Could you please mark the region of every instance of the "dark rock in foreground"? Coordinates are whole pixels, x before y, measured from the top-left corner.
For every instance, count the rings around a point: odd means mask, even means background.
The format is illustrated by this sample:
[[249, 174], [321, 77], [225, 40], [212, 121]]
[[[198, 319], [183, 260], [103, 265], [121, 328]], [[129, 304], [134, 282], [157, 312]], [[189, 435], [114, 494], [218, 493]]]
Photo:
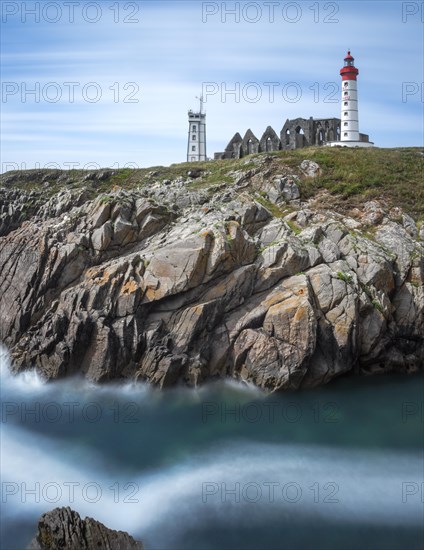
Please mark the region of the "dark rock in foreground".
[[144, 550], [141, 542], [137, 541], [125, 532], [112, 530], [95, 520], [88, 517], [82, 520], [78, 513], [67, 507], [55, 509], [41, 516], [38, 525], [38, 532], [27, 550], [100, 550]]

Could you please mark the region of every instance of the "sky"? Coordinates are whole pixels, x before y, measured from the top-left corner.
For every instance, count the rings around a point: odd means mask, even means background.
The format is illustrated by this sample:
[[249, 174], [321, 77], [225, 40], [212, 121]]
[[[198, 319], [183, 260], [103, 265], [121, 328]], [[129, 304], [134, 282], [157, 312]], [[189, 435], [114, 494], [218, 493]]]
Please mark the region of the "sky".
[[269, 124], [279, 133], [287, 118], [340, 117], [340, 71], [347, 49], [351, 50], [358, 68], [359, 128], [379, 147], [423, 146], [424, 76], [424, 3], [391, 1], [295, 1], [236, 2], [168, 1], [48, 1], [28, 2], [2, 0], [1, 7], [2, 96], [1, 101], [1, 171], [39, 167], [83, 168], [168, 165], [186, 160], [188, 123], [187, 109], [198, 109], [198, 97], [203, 93], [207, 118], [207, 155], [222, 151], [235, 132], [243, 134], [250, 127], [259, 139]]

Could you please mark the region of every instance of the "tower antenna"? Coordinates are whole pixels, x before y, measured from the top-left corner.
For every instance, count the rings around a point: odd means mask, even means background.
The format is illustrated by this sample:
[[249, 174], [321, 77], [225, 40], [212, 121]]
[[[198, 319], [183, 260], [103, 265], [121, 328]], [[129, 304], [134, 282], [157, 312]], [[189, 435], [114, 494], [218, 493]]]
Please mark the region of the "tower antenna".
[[203, 93], [200, 97], [196, 96], [196, 99], [198, 99], [200, 103], [200, 114], [203, 114], [203, 102], [204, 104]]

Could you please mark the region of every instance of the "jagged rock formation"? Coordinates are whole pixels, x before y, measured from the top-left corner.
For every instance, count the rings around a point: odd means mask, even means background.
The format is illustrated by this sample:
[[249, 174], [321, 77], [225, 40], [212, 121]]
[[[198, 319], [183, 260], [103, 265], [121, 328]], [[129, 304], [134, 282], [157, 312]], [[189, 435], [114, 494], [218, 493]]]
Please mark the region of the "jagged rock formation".
[[60, 549], [73, 550], [96, 550], [100, 549], [109, 550], [144, 550], [141, 542], [137, 541], [126, 532], [111, 530], [98, 521], [88, 517], [82, 520], [79, 514], [68, 507], [55, 509], [42, 515], [39, 521], [37, 534], [27, 550], [56, 550]]
[[[208, 186], [206, 171], [191, 172], [191, 177], [163, 180], [152, 172], [149, 184], [135, 184], [126, 190], [111, 184], [108, 192], [91, 193], [102, 182], [114, 181], [112, 172], [93, 172], [76, 179], [59, 172], [3, 176], [0, 250], [1, 340], [10, 348], [15, 372], [35, 366], [47, 380], [80, 373], [97, 382], [119, 379], [146, 380], [163, 388], [180, 382], [195, 385], [214, 378], [227, 376], [252, 382], [267, 390], [293, 389], [325, 383], [341, 373], [420, 369], [424, 363], [424, 244], [414, 220], [399, 209], [387, 209], [383, 203], [369, 202], [349, 214], [326, 210], [326, 195], [301, 202], [302, 177], [314, 178], [322, 168], [306, 158], [297, 169], [287, 167], [275, 157], [259, 156], [247, 161], [255, 167], [229, 172], [230, 183]], [[57, 190], [50, 196], [42, 190], [25, 191], [16, 187], [28, 176]]]

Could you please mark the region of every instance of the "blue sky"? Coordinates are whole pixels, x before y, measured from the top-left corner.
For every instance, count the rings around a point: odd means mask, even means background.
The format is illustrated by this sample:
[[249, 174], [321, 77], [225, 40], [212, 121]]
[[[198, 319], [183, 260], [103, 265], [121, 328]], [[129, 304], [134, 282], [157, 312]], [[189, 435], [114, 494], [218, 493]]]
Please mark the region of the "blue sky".
[[[197, 106], [196, 98], [202, 90], [214, 92], [206, 95], [208, 155], [222, 150], [236, 131], [243, 133], [250, 127], [259, 138], [269, 124], [279, 132], [287, 117], [339, 117], [339, 72], [347, 48], [351, 49], [359, 69], [359, 104], [360, 132], [368, 133], [377, 146], [386, 147], [423, 145], [423, 68], [424, 8], [422, 2], [315, 1], [273, 2], [127, 1], [75, 1], [72, 6], [63, 1], [18, 2], [2, 0], [2, 57], [2, 169], [50, 165], [83, 167], [90, 163], [101, 166], [151, 166], [184, 161], [186, 156], [187, 110]], [[227, 92], [239, 88], [238, 97]]]

